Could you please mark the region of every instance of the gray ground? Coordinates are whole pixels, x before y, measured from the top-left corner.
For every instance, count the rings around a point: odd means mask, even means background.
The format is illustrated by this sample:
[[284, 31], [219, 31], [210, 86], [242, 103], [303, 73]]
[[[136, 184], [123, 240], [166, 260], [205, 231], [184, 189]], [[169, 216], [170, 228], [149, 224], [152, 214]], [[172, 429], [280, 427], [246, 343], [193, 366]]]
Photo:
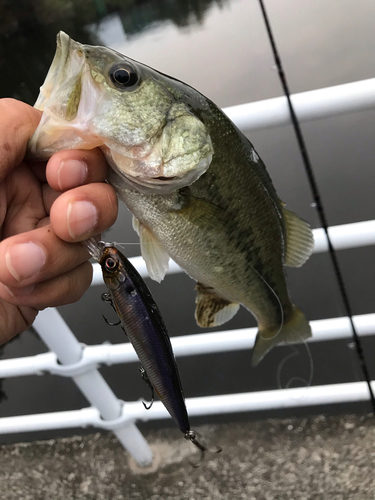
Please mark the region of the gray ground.
[[352, 416], [318, 416], [309, 418], [223, 424], [198, 429], [214, 444], [220, 443], [224, 451], [218, 455], [208, 455], [201, 468], [193, 469], [187, 461], [194, 458], [191, 444], [183, 440], [177, 430], [166, 429], [146, 434], [156, 456], [152, 470], [140, 470], [111, 434], [94, 434], [82, 437], [6, 445], [0, 447], [0, 500], [67, 500], [71, 499], [120, 500], [202, 500], [251, 500], [296, 499], [364, 500], [375, 499], [375, 427], [373, 417]]

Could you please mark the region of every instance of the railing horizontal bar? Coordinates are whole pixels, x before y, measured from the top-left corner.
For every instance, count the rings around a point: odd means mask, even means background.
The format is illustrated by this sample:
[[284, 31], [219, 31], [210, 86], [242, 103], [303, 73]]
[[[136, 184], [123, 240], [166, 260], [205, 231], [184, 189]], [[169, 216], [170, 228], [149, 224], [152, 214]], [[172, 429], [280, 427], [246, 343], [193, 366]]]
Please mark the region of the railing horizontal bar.
[[[304, 407], [309, 406], [356, 402], [369, 400], [369, 392], [366, 382], [355, 382], [351, 383], [336, 384], [289, 389], [222, 395], [185, 399], [190, 417], [209, 415], [270, 410], [284, 408]], [[111, 428], [110, 422], [102, 420], [98, 411], [94, 407], [79, 410], [0, 418], [0, 434], [4, 434], [91, 426], [106, 429]], [[146, 410], [141, 401], [134, 402], [124, 403], [122, 416], [123, 422], [129, 421], [129, 425], [136, 420], [150, 421], [171, 418], [160, 400], [155, 402], [150, 410]]]
[[78, 410], [56, 412], [17, 416], [0, 418], [0, 434], [16, 433], [21, 432], [31, 432], [38, 431], [84, 427], [90, 426], [95, 420], [100, 419], [100, 415], [98, 411], [95, 407], [91, 407]]
[[[375, 108], [375, 78], [365, 80], [299, 93], [290, 95], [296, 114], [301, 122], [342, 114], [366, 110]], [[244, 132], [263, 129], [275, 126], [290, 124], [290, 114], [286, 96], [275, 98], [228, 107], [223, 110], [234, 123]]]
[[[250, 349], [253, 347], [257, 330], [256, 328], [247, 328], [211, 333], [198, 334], [175, 337], [171, 339], [176, 357]], [[49, 352], [38, 355], [0, 361], [0, 378], [34, 375], [38, 375], [44, 372], [49, 372], [55, 374], [67, 375], [67, 367], [59, 365], [55, 353]], [[109, 365], [133, 362], [137, 362], [137, 357], [133, 348], [130, 343], [111, 345], [107, 344], [84, 347], [80, 364], [83, 370], [88, 367], [98, 364], [104, 364]], [[309, 342], [345, 339], [352, 339], [351, 325], [347, 317], [311, 321], [313, 336]], [[359, 336], [367, 336], [375, 334], [375, 314], [353, 316], [353, 320]]]
[[[369, 220], [360, 222], [340, 225], [330, 227], [328, 231], [334, 248], [338, 250], [367, 246], [375, 244], [375, 220]], [[314, 253], [319, 253], [328, 251], [328, 244], [323, 228], [313, 229], [314, 239]], [[136, 268], [142, 277], [148, 277], [148, 274], [145, 262], [141, 256], [137, 256], [129, 259]], [[92, 286], [103, 284], [102, 274], [101, 269], [99, 264], [95, 263], [93, 266], [94, 273], [93, 275]], [[172, 259], [170, 262], [168, 274], [182, 272], [182, 270]]]
[[[339, 250], [367, 246], [375, 245], [375, 220], [368, 220], [370, 221], [365, 221], [329, 227], [328, 232], [335, 250]], [[314, 253], [319, 253], [328, 251], [328, 243], [323, 228], [313, 229], [314, 239]]]

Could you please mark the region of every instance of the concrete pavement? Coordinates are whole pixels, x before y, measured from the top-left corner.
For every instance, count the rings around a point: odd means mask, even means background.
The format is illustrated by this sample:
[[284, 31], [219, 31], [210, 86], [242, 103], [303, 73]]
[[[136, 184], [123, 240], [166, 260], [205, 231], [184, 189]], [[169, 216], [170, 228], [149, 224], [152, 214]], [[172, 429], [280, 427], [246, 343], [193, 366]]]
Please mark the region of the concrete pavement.
[[177, 429], [166, 429], [144, 432], [155, 453], [154, 464], [149, 470], [140, 470], [111, 434], [95, 434], [45, 441], [0, 446], [0, 496], [1, 500], [168, 500], [316, 500], [320, 499], [339, 500], [375, 500], [375, 426], [373, 416], [325, 416], [321, 415], [308, 418], [280, 420], [246, 421], [202, 427], [197, 430], [214, 445], [219, 444], [223, 447], [223, 453], [208, 455], [201, 468], [193, 469], [187, 461], [199, 458], [191, 444], [185, 441]]

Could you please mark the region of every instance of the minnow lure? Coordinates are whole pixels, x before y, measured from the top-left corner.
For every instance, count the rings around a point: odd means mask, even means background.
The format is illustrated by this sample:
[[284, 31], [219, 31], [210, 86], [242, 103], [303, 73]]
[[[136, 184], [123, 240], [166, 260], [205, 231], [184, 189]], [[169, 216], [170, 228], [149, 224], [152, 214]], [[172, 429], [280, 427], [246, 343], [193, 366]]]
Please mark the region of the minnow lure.
[[[111, 304], [119, 317], [122, 327], [133, 346], [142, 364], [140, 371], [143, 379], [155, 391], [186, 439], [192, 442], [201, 452], [201, 461], [194, 466], [200, 466], [207, 448], [198, 441], [195, 432], [191, 430], [179, 374], [171, 344], [162, 316], [149, 290], [141, 276], [125, 256], [111, 244], [101, 242], [97, 244], [102, 253], [94, 255], [101, 265], [104, 281], [109, 291], [102, 299]], [[222, 448], [218, 448], [213, 452], [220, 452]]]

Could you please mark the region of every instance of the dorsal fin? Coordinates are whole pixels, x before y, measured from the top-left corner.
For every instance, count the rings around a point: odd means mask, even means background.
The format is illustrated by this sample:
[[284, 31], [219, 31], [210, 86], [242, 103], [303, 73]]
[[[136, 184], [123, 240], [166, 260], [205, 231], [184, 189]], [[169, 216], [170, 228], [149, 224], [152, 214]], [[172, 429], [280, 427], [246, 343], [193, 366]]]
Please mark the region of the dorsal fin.
[[197, 282], [197, 292], [195, 317], [199, 326], [204, 327], [213, 327], [218, 326], [230, 320], [237, 312], [239, 308], [239, 303], [233, 303], [225, 299], [220, 297], [216, 294], [214, 289], [205, 286]]
[[314, 240], [312, 231], [309, 225], [295, 214], [284, 207], [285, 204], [281, 202], [286, 228], [287, 237], [286, 246], [285, 265], [292, 267], [300, 267], [305, 263], [312, 253], [314, 245]]

